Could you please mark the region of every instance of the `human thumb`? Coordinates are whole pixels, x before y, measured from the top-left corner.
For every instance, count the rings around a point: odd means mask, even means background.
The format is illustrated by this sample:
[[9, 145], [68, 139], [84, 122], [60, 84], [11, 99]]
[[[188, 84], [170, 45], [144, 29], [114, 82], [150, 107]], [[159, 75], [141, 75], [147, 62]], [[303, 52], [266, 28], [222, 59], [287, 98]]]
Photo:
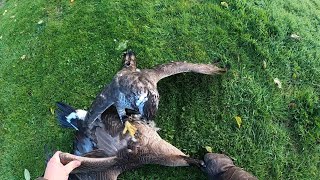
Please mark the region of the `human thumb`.
[[81, 164], [81, 162], [77, 160], [73, 160], [75, 161], [72, 161], [65, 165], [66, 172], [69, 174], [72, 170], [80, 166]]

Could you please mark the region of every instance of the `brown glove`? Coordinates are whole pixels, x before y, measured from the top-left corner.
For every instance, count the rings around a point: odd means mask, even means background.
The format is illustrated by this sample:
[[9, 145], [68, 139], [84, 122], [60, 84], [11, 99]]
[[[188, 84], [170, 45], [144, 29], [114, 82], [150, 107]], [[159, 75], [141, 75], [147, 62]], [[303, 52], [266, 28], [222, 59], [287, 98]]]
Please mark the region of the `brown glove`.
[[208, 177], [209, 180], [257, 180], [257, 178], [242, 169], [234, 165], [233, 161], [227, 156], [223, 154], [209, 153], [208, 153], [204, 156], [204, 160], [206, 167], [202, 169], [207, 173]]

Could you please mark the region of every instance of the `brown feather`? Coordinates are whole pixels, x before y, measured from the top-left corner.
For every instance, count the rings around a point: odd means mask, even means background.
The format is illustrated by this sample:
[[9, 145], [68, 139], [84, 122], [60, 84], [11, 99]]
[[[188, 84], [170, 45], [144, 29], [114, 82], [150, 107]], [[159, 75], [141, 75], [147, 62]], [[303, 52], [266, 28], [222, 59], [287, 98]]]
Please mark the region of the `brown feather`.
[[86, 120], [89, 124], [93, 122], [108, 108], [112, 105], [116, 106], [121, 119], [125, 114], [125, 109], [131, 109], [137, 111], [148, 120], [153, 120], [157, 112], [159, 101], [159, 94], [157, 88], [157, 82], [166, 77], [176, 74], [187, 72], [192, 72], [210, 75], [226, 73], [227, 68], [220, 68], [213, 64], [199, 64], [183, 62], [174, 62], [160, 65], [153, 68], [140, 70], [136, 69], [136, 59], [132, 51], [128, 51], [124, 56], [125, 66], [115, 76], [110, 84], [106, 86], [104, 90], [98, 95], [92, 104], [86, 117]]
[[[199, 165], [203, 163], [201, 160], [197, 160], [189, 157], [172, 145], [161, 138], [154, 128], [150, 126], [140, 118], [135, 116], [130, 116], [131, 123], [138, 129], [138, 133], [136, 135], [137, 142], [133, 142], [130, 138], [126, 138], [128, 135], [124, 136], [125, 138], [121, 138], [122, 130], [121, 128], [113, 128], [109, 127], [120, 123], [119, 118], [114, 111], [108, 111], [108, 113], [104, 113], [102, 117], [103, 126], [99, 131], [95, 131], [96, 135], [91, 138], [99, 138], [96, 140], [98, 149], [83, 155], [86, 157], [81, 157], [62, 152], [61, 157], [63, 163], [67, 163], [74, 159], [82, 161], [82, 165], [74, 170], [72, 173], [80, 174], [81, 178], [79, 179], [83, 180], [89, 177], [94, 177], [99, 180], [104, 178], [111, 179], [116, 179], [117, 176], [123, 172], [129, 170], [139, 167], [145, 164], [157, 164], [167, 166], [180, 166]], [[103, 173], [104, 176], [100, 178], [98, 175], [101, 176], [100, 172], [109, 172], [107, 173]], [[107, 139], [99, 140], [100, 136]], [[110, 141], [111, 144], [108, 144], [103, 141]], [[110, 148], [118, 147], [115, 149], [110, 149]]]

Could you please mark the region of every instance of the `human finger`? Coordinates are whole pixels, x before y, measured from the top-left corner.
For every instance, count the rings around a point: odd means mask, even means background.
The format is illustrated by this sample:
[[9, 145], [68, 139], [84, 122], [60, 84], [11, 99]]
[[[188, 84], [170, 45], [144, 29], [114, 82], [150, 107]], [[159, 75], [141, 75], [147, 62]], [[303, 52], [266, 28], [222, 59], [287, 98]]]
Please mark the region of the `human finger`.
[[75, 161], [72, 161], [65, 165], [65, 169], [68, 174], [74, 169], [80, 166], [81, 164], [81, 162], [77, 160], [73, 160]]
[[60, 162], [60, 159], [59, 154], [62, 152], [60, 151], [56, 151], [54, 155], [52, 156], [51, 160], [55, 161], [56, 162]]

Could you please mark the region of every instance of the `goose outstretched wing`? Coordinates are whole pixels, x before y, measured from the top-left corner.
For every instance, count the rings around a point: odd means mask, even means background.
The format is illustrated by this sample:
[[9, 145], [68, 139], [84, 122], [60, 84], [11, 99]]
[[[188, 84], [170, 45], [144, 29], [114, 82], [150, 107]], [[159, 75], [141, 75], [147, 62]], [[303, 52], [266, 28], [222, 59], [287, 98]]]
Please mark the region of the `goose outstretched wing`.
[[149, 69], [145, 70], [153, 80], [155, 83], [164, 78], [173, 75], [186, 72], [193, 72], [197, 73], [210, 75], [217, 74], [222, 74], [226, 72], [228, 68], [220, 68], [214, 64], [200, 64], [184, 62], [172, 62], [165, 64], [159, 65], [151, 69]]

